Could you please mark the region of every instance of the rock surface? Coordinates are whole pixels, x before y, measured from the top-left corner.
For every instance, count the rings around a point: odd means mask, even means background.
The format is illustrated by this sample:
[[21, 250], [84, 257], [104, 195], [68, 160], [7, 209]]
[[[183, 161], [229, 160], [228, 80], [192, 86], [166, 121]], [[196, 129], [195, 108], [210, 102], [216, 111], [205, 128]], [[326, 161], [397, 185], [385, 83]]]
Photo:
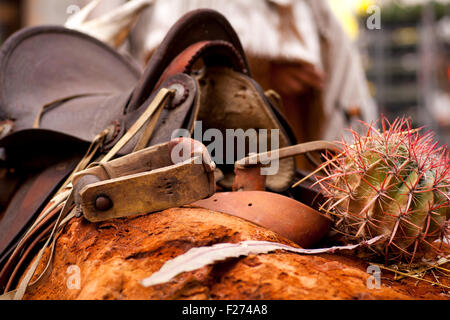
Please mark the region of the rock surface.
[[[416, 286], [416, 281], [393, 282], [383, 272], [381, 289], [369, 289], [366, 284], [370, 275], [365, 272], [367, 264], [355, 258], [332, 254], [308, 256], [279, 252], [230, 260], [180, 275], [169, 283], [147, 288], [142, 287], [139, 282], [158, 270], [167, 261], [195, 247], [212, 245], [218, 243], [251, 240], [276, 241], [290, 245], [294, 244], [272, 232], [235, 217], [202, 209], [190, 208], [176, 208], [153, 214], [95, 224], [90, 223], [81, 218], [72, 220], [58, 239], [52, 273], [40, 286], [26, 293], [25, 299], [207, 299], [412, 299], [449, 299], [449, 291], [421, 282]], [[81, 281], [79, 290], [67, 284], [73, 274], [69, 266], [79, 266]], [[43, 261], [37, 271], [43, 270]]]

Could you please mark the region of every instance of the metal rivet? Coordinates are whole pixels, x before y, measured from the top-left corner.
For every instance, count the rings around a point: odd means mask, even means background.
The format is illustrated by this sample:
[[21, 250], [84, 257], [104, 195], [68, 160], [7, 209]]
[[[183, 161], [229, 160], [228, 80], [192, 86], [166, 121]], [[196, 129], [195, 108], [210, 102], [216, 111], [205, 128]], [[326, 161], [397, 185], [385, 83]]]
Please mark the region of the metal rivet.
[[111, 200], [108, 196], [102, 195], [100, 196], [98, 196], [95, 201], [95, 208], [100, 211], [106, 211], [112, 208], [113, 204]]
[[173, 109], [179, 106], [185, 102], [189, 96], [189, 89], [182, 83], [175, 82], [170, 85], [169, 88], [175, 90], [175, 93], [172, 99], [169, 103], [167, 107], [170, 109]]

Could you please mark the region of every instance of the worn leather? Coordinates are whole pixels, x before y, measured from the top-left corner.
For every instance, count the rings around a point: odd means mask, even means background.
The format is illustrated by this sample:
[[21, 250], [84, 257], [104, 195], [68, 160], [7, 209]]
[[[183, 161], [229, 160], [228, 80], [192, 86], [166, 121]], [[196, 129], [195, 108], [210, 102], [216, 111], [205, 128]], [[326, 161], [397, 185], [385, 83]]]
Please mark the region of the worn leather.
[[[205, 57], [210, 63], [229, 66], [243, 72], [248, 72], [245, 56], [237, 35], [223, 16], [211, 10], [202, 10], [187, 14], [168, 34], [150, 62], [142, 77], [137, 69], [114, 50], [93, 38], [78, 32], [55, 26], [44, 26], [28, 28], [18, 32], [7, 40], [0, 51], [0, 120], [14, 120], [13, 133], [0, 140], [0, 147], [5, 147], [10, 163], [24, 157], [23, 149], [15, 147], [16, 142], [31, 136], [41, 145], [48, 142], [48, 137], [66, 139], [68, 146], [72, 145], [74, 139], [89, 143], [100, 132], [110, 126], [115, 127], [114, 134], [108, 142], [112, 143], [120, 138], [133, 121], [145, 108], [159, 84], [177, 72], [185, 72], [191, 58]], [[184, 54], [187, 58], [186, 64], [172, 73], [165, 73], [163, 81], [159, 82], [164, 72], [176, 57], [197, 42], [203, 42], [202, 48]], [[32, 127], [43, 106], [49, 106], [42, 114], [39, 131]]]
[[241, 191], [243, 192], [219, 193], [207, 199], [195, 202], [192, 206], [199, 207], [232, 215], [247, 220], [256, 224], [274, 231], [306, 248], [310, 247], [322, 238], [330, 229], [332, 220], [328, 217], [309, 207], [293, 199], [278, 194], [261, 191]]
[[[12, 153], [15, 133], [34, 128], [33, 124], [42, 107], [58, 101], [52, 109], [42, 114], [40, 129], [51, 130], [54, 135], [58, 133], [73, 136], [81, 140], [91, 142], [94, 136], [106, 128], [122, 111], [127, 101], [125, 93], [129, 96], [140, 75], [139, 71], [116, 52], [98, 41], [78, 32], [55, 26], [40, 26], [21, 30], [8, 39], [2, 47], [0, 54], [0, 117], [14, 121], [13, 133], [0, 141], [0, 145], [7, 146], [7, 151]], [[42, 130], [33, 130], [33, 136], [39, 136]], [[44, 142], [48, 136], [43, 136]]]
[[[87, 169], [75, 175], [73, 181], [76, 203], [82, 211], [85, 218], [92, 222], [97, 222], [136, 215], [144, 213], [151, 213], [187, 204], [213, 195], [215, 191], [215, 183], [214, 176], [215, 164], [211, 160], [205, 146], [199, 142], [189, 138], [178, 138], [166, 143], [150, 147], [126, 156]], [[96, 201], [99, 197], [107, 198], [108, 208], [97, 208]], [[178, 158], [173, 157], [172, 150], [184, 152], [183, 148], [191, 154], [182, 155]]]
[[35, 217], [36, 212], [43, 209], [42, 204], [49, 199], [59, 186], [62, 180], [66, 178], [70, 172], [74, 169], [77, 163], [80, 159], [77, 155], [62, 161], [55, 166], [46, 169], [30, 176], [14, 196], [6, 210], [0, 217], [0, 267], [1, 267], [12, 247], [12, 245], [18, 241], [18, 236], [24, 232], [24, 228], [32, 222]]
[[[283, 146], [293, 143], [288, 126], [283, 129], [285, 122], [251, 79], [246, 57], [235, 31], [221, 14], [211, 10], [197, 10], [186, 15], [172, 28], [153, 56], [142, 76], [134, 66], [109, 47], [86, 35], [60, 27], [48, 26], [28, 28], [18, 32], [5, 43], [0, 52], [0, 122], [13, 120], [13, 131], [0, 139], [0, 148], [6, 149], [6, 162], [9, 167], [21, 167], [26, 171], [38, 171], [50, 168], [60, 161], [67, 160], [72, 153], [82, 157], [88, 145], [95, 136], [107, 128], [111, 129], [101, 151], [106, 151], [119, 140], [146, 109], [160, 88], [181, 87], [183, 92], [178, 98], [178, 102], [169, 102], [163, 111], [148, 145], [170, 141], [173, 129], [184, 128], [192, 131], [195, 119], [208, 120], [208, 113], [220, 112], [209, 97], [199, 86], [199, 79], [194, 78], [193, 68], [200, 59], [207, 71], [218, 67], [224, 78], [217, 81], [224, 83], [232, 78], [234, 84], [244, 83], [248, 89], [256, 110], [265, 115], [254, 124], [246, 112], [241, 112], [241, 120], [231, 117], [225, 125], [231, 128], [256, 128], [260, 126], [281, 129]], [[35, 218], [47, 201], [48, 197], [67, 176], [66, 172], [50, 185], [41, 187], [40, 195], [26, 191], [32, 181], [27, 182], [17, 192], [8, 209], [1, 217], [9, 223], [14, 222], [8, 237], [2, 242], [1, 255], [3, 262], [14, 247], [13, 239], [19, 239], [26, 225]], [[281, 180], [274, 184], [274, 190], [286, 188], [286, 183], [292, 176], [293, 166], [289, 164]], [[140, 136], [140, 132], [118, 154], [125, 155], [131, 152]], [[15, 220], [19, 207], [26, 209], [25, 219]], [[26, 242], [34, 244], [41, 234], [36, 234]], [[231, 99], [233, 94], [228, 92], [221, 96], [225, 99]], [[0, 234], [9, 226], [0, 224]], [[233, 99], [242, 100], [238, 91]], [[39, 129], [33, 127], [38, 119]], [[243, 108], [245, 103], [239, 101]]]

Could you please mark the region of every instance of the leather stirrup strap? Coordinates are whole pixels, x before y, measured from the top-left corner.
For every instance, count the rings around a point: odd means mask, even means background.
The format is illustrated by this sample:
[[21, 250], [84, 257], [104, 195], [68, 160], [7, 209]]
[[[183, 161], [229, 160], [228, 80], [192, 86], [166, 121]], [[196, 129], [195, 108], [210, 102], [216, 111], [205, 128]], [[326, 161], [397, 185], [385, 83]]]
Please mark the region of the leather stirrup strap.
[[[107, 162], [113, 158], [136, 134], [160, 107], [166, 103], [170, 97], [174, 95], [174, 90], [163, 88], [158, 93], [152, 101], [146, 110], [132, 126], [126, 133], [117, 143], [103, 158], [100, 162]], [[143, 134], [144, 139], [151, 136], [151, 132], [147, 132]], [[140, 141], [137, 145], [142, 146], [148, 143]]]
[[[41, 249], [31, 265], [17, 289], [4, 294], [5, 295], [0, 296], [0, 300], [21, 300], [28, 288], [37, 286], [51, 271], [51, 266], [53, 259], [57, 236], [66, 223], [76, 215], [75, 210], [70, 211], [71, 205], [73, 201], [73, 194], [71, 193], [59, 215], [49, 237], [44, 245]], [[30, 284], [32, 278], [44, 254], [46, 249], [50, 244], [50, 255], [44, 270], [34, 282]]]
[[[160, 103], [156, 108], [156, 109], [151, 117], [150, 121], [146, 127], [134, 149], [133, 152], [136, 152], [145, 148], [150, 140], [154, 131], [159, 120], [165, 105], [164, 103]], [[104, 164], [107, 162], [101, 162]], [[173, 91], [172, 94], [173, 96]]]

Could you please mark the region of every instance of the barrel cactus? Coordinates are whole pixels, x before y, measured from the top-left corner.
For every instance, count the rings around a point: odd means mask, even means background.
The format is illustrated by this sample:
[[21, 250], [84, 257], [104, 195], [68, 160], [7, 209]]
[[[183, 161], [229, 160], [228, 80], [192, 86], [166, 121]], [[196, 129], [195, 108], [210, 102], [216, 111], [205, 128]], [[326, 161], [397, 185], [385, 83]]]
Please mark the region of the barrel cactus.
[[449, 157], [446, 147], [439, 147], [432, 133], [421, 134], [418, 129], [412, 131], [410, 121], [406, 119], [397, 119], [391, 124], [384, 118], [381, 123], [382, 130], [378, 130], [372, 125], [366, 124], [367, 132], [362, 135], [352, 131], [353, 140], [352, 144], [342, 141], [342, 151], [339, 155], [329, 158], [324, 167], [325, 176], [317, 177], [317, 182], [323, 190], [326, 200], [321, 209], [335, 217], [335, 228], [337, 232], [344, 235], [348, 241], [363, 241], [383, 234], [383, 239], [371, 251], [388, 260], [412, 262], [431, 250], [441, 251], [445, 246], [434, 241], [440, 238], [448, 241], [449, 234], [450, 202], [450, 174]]

